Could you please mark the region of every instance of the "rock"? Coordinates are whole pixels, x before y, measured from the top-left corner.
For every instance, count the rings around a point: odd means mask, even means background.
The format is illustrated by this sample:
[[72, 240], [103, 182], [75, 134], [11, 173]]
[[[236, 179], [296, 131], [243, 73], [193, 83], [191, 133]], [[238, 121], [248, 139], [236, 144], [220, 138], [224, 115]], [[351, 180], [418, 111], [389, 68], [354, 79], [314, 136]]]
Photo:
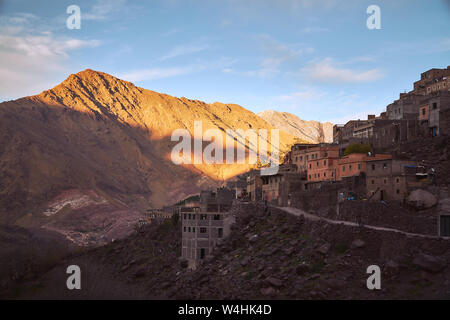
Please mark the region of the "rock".
[[188, 261], [184, 259], [180, 259], [179, 261], [181, 269], [182, 268], [187, 268], [188, 266]]
[[436, 257], [424, 254], [420, 254], [413, 260], [413, 264], [428, 272], [437, 273], [441, 271], [446, 267], [446, 263], [445, 260], [438, 257]]
[[360, 239], [357, 239], [352, 242], [351, 247], [353, 249], [363, 248], [365, 246], [365, 242], [364, 241]]
[[248, 257], [244, 257], [240, 262], [241, 266], [245, 266], [248, 265], [249, 261], [249, 258]]
[[430, 208], [436, 205], [437, 201], [437, 198], [431, 193], [425, 190], [421, 189], [418, 189], [411, 192], [407, 199], [407, 203], [417, 209], [425, 209]]
[[134, 273], [134, 277], [136, 278], [140, 278], [145, 276], [146, 274], [146, 270], [143, 268], [142, 268], [138, 270]]
[[346, 284], [346, 282], [342, 280], [336, 279], [329, 279], [326, 283], [328, 287], [335, 290], [339, 290], [345, 288]]
[[283, 250], [283, 252], [288, 256], [292, 255], [292, 253], [296, 250], [292, 247], [290, 247]]
[[252, 235], [249, 239], [250, 244], [251, 243], [255, 243], [258, 239], [258, 235], [254, 234], [256, 235]]
[[325, 244], [321, 246], [318, 248], [318, 252], [322, 253], [323, 254], [327, 254], [331, 246], [331, 245], [327, 243], [328, 244]]
[[267, 283], [272, 286], [277, 287], [281, 287], [283, 283], [282, 282], [280, 279], [273, 277], [268, 277], [266, 280]]
[[312, 280], [320, 278], [320, 274], [314, 274], [310, 276], [307, 280]]
[[261, 294], [265, 296], [271, 296], [275, 294], [276, 292], [276, 290], [275, 289], [271, 287], [269, 287], [261, 289]]
[[398, 273], [400, 267], [399, 264], [392, 260], [391, 260], [386, 263], [385, 268], [386, 271], [391, 274], [394, 274]]
[[310, 266], [307, 264], [303, 263], [301, 264], [296, 267], [296, 271], [297, 275], [302, 275], [310, 271]]

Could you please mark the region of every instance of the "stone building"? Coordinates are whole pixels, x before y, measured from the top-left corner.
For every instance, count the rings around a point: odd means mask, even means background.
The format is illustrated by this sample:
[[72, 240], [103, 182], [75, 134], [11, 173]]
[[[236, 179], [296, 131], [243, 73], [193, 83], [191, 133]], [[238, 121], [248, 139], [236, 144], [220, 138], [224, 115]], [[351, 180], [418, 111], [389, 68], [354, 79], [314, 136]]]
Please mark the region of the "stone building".
[[309, 149], [309, 159], [307, 162], [307, 178], [308, 182], [321, 181], [328, 181], [326, 180], [335, 181], [336, 179], [336, 168], [337, 162], [339, 158], [339, 146], [335, 145], [330, 145], [326, 146], [321, 146]]
[[414, 88], [413, 92], [419, 94], [428, 94], [434, 91], [449, 90], [448, 86], [448, 82], [450, 75], [450, 66], [448, 66], [445, 69], [433, 68], [421, 74], [421, 79], [415, 82], [414, 83]]
[[302, 180], [300, 176], [297, 171], [297, 166], [293, 164], [285, 164], [280, 166], [277, 174], [261, 176], [262, 182], [262, 199], [277, 205], [284, 206], [288, 205], [290, 201], [290, 195], [294, 189], [299, 188]]
[[313, 148], [318, 146], [318, 144], [296, 144], [291, 148], [290, 157], [290, 162], [288, 163], [294, 164], [297, 166], [297, 170], [299, 174], [301, 174], [305, 179], [306, 177], [306, 163], [308, 159], [309, 155], [307, 155], [309, 149]]
[[[450, 108], [450, 93], [448, 90], [447, 92], [441, 91], [430, 95], [423, 101], [419, 109], [419, 120], [420, 124], [423, 128], [425, 134], [432, 136], [437, 136], [441, 134], [440, 130], [442, 126], [444, 132], [448, 129], [446, 123], [440, 121], [441, 114]], [[445, 114], [444, 117], [445, 120]]]
[[417, 119], [419, 111], [418, 111], [420, 103], [424, 99], [424, 95], [411, 93], [409, 94], [401, 94], [401, 98], [388, 105], [386, 108], [387, 120], [406, 120]]
[[257, 201], [262, 200], [262, 180], [260, 176], [260, 172], [259, 170], [255, 170], [255, 171], [250, 172], [248, 176], [247, 177], [247, 184], [246, 191], [247, 189], [248, 198], [252, 201]]
[[412, 161], [389, 159], [384, 159], [382, 160], [372, 160], [367, 163], [366, 176], [366, 188], [367, 196], [374, 200], [396, 200], [401, 201], [405, 199], [412, 188], [416, 188], [421, 186], [421, 182], [417, 175], [419, 168], [416, 162]]
[[347, 177], [358, 176], [362, 173], [365, 173], [369, 161], [390, 159], [393, 157], [388, 154], [381, 154], [371, 155], [355, 153], [354, 154], [350, 154], [346, 156], [341, 157], [337, 162], [337, 166], [336, 171], [337, 181], [341, 181], [342, 179]]
[[220, 188], [215, 191], [202, 191], [200, 195], [200, 207], [180, 207], [180, 213], [182, 224], [182, 258], [188, 261], [188, 267], [195, 270], [201, 263], [213, 250], [219, 240], [228, 236], [230, 232], [230, 228], [235, 220], [234, 216], [230, 213], [232, 203], [235, 198], [235, 191], [224, 188]]

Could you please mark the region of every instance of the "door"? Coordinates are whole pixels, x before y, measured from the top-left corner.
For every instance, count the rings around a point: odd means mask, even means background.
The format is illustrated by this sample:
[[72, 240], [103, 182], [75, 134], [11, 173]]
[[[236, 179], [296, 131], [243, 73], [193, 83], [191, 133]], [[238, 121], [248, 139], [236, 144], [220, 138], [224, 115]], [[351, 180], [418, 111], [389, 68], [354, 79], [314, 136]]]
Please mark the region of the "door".
[[443, 236], [450, 237], [450, 215], [441, 215], [440, 218], [440, 236]]
[[206, 252], [205, 248], [201, 248], [200, 251], [200, 259], [204, 259], [205, 257]]

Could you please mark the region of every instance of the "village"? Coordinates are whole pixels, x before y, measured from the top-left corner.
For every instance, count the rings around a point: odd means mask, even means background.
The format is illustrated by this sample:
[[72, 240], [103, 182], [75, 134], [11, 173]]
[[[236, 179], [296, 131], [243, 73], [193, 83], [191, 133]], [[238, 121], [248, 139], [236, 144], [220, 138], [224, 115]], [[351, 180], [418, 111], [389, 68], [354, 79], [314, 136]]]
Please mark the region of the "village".
[[[186, 261], [189, 268], [196, 269], [212, 252], [218, 243], [230, 234], [230, 229], [236, 218], [233, 208], [234, 203], [256, 203], [265, 211], [273, 207], [284, 208], [289, 207], [301, 209], [314, 215], [340, 220], [353, 221], [363, 225], [366, 221], [383, 220], [381, 226], [403, 229], [405, 223], [396, 220], [395, 215], [363, 218], [367, 211], [378, 212], [373, 208], [399, 208], [405, 205], [425, 211], [436, 206], [439, 192], [445, 193], [446, 185], [440, 190], [435, 178], [441, 173], [425, 160], [410, 159], [399, 146], [426, 138], [434, 138], [450, 134], [450, 65], [445, 69], [431, 69], [421, 74], [420, 80], [414, 83], [414, 89], [407, 93], [401, 93], [399, 99], [389, 104], [379, 116], [370, 115], [364, 120], [352, 120], [343, 125], [339, 124], [333, 126], [333, 143], [308, 144], [298, 143], [292, 146], [276, 174], [262, 176], [259, 169], [242, 175], [217, 190], [202, 191], [199, 195], [190, 197], [172, 206], [148, 210], [147, 221], [170, 219], [175, 215], [181, 220], [182, 244], [181, 258]], [[426, 233], [440, 237], [450, 237], [450, 212], [441, 209], [430, 218], [418, 219], [410, 231]]]

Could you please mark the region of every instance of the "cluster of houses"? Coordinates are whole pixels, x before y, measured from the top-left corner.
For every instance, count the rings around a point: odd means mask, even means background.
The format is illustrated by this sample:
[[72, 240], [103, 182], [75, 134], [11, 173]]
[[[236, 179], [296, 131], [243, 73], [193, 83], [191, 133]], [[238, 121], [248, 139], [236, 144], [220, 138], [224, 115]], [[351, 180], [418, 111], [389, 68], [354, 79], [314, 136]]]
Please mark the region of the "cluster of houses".
[[435, 136], [446, 134], [450, 134], [450, 66], [444, 69], [431, 69], [421, 74], [421, 79], [415, 82], [413, 91], [401, 93], [399, 98], [386, 107], [386, 111], [381, 113], [378, 117], [374, 115], [369, 115], [367, 120], [351, 120], [345, 124], [333, 126], [333, 142], [341, 146], [341, 151], [351, 144], [358, 143], [369, 143], [378, 150], [393, 148], [396, 144], [414, 139], [418, 137]]
[[[399, 158], [393, 151], [401, 143], [427, 136], [436, 136], [450, 133], [450, 66], [444, 69], [431, 69], [421, 74], [421, 79], [415, 82], [413, 91], [400, 94], [400, 98], [387, 106], [386, 111], [377, 116], [370, 114], [366, 120], [352, 120], [343, 125], [334, 125], [333, 130], [333, 144], [295, 144], [287, 155], [277, 174], [269, 176], [259, 176], [257, 171], [252, 173], [247, 177], [247, 194], [252, 201], [263, 200], [282, 206], [289, 206], [295, 194], [300, 191], [317, 190], [328, 184], [341, 184], [342, 193], [350, 195], [350, 199], [363, 199], [383, 201], [395, 200], [403, 201], [411, 189], [422, 186], [432, 179], [433, 170], [422, 166], [416, 162]], [[351, 147], [357, 145], [369, 147], [365, 152], [351, 151]]]
[[[364, 199], [382, 201], [403, 201], [411, 190], [429, 184], [432, 179], [433, 171], [411, 160], [398, 158], [392, 151], [397, 144], [427, 135], [434, 136], [449, 133], [450, 127], [450, 66], [445, 69], [432, 69], [422, 74], [420, 80], [414, 83], [414, 90], [401, 94], [399, 99], [390, 104], [380, 116], [369, 115], [367, 120], [352, 120], [343, 125], [335, 125], [333, 129], [333, 143], [307, 144], [294, 144], [276, 173], [271, 175], [261, 175], [259, 170], [254, 170], [221, 188], [213, 191], [202, 191], [199, 196], [189, 198], [170, 209], [182, 219], [182, 258], [188, 262], [188, 267], [194, 269], [209, 255], [219, 241], [230, 233], [230, 227], [235, 218], [230, 210], [232, 203], [235, 199], [243, 199], [247, 201], [261, 201], [280, 206], [290, 206], [299, 194], [317, 194], [317, 190], [333, 185], [338, 192], [336, 195], [339, 201]], [[150, 212], [152, 219], [170, 216], [162, 212]], [[364, 148], [351, 149], [356, 145]]]

